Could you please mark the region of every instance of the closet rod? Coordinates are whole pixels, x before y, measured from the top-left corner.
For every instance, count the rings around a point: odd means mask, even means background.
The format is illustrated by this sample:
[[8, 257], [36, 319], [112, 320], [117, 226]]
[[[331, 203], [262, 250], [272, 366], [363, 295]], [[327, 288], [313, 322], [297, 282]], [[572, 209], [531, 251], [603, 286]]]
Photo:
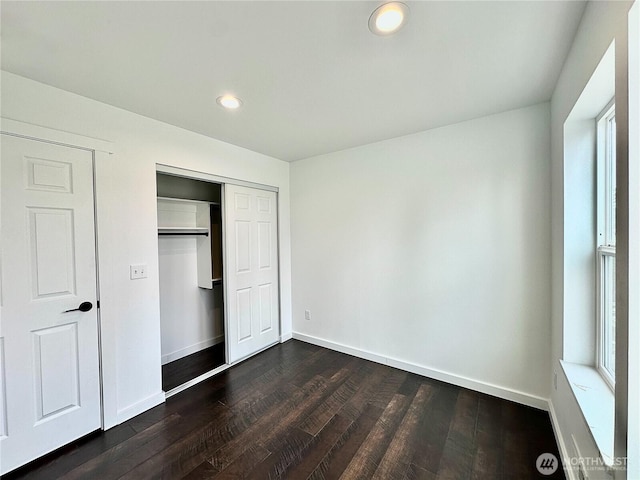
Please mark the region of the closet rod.
[[171, 236], [182, 235], [195, 235], [208, 236], [208, 232], [159, 232], [158, 235], [167, 235]]

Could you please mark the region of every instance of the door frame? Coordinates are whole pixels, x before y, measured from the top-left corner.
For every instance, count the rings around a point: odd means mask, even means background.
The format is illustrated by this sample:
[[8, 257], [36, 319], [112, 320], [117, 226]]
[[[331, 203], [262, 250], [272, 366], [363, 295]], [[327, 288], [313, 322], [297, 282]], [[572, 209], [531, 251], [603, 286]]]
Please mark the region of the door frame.
[[[0, 133], [27, 139], [84, 150], [92, 153], [93, 161], [92, 169], [93, 173], [94, 229], [96, 264], [96, 292], [98, 304], [100, 300], [100, 285], [106, 285], [112, 282], [109, 272], [107, 259], [101, 253], [99, 248], [100, 240], [100, 225], [105, 223], [107, 217], [104, 208], [100, 208], [99, 195], [101, 179], [101, 170], [112, 155], [117, 153], [114, 144], [108, 141], [84, 136], [0, 117]], [[98, 322], [98, 339], [101, 398], [101, 424], [103, 431], [118, 424], [117, 403], [116, 360], [116, 332], [113, 322], [102, 322], [102, 309], [98, 308], [97, 312]]]
[[[222, 189], [221, 196], [221, 208], [224, 209], [225, 202], [224, 185], [229, 184], [241, 186], [268, 191], [276, 193], [277, 229], [276, 235], [277, 239], [278, 265], [278, 305], [279, 313], [278, 317], [279, 339], [278, 343], [283, 341], [282, 312], [281, 268], [280, 231], [279, 188], [274, 186], [256, 183], [184, 168], [171, 166], [166, 164], [156, 163], [156, 172], [191, 179], [205, 181], [221, 185]], [[174, 389], [167, 393], [167, 398], [208, 378], [272, 346], [270, 345], [233, 363], [227, 362], [223, 365], [192, 380]], [[224, 311], [225, 349], [225, 359], [229, 358], [227, 335], [229, 324], [227, 305], [228, 285], [228, 275], [223, 273], [223, 302], [225, 306]], [[222, 248], [223, 258], [226, 258], [226, 243], [225, 239], [226, 225], [224, 210], [222, 216]]]

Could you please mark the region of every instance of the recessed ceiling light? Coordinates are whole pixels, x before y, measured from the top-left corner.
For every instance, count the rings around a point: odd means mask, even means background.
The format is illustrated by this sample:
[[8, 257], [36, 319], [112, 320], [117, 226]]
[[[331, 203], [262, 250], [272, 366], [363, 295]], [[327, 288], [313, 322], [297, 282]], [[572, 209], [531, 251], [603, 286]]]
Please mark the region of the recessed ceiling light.
[[406, 22], [408, 17], [409, 9], [406, 4], [399, 2], [391, 2], [379, 6], [372, 14], [369, 19], [369, 28], [372, 33], [379, 35], [389, 35], [394, 33], [400, 29]]
[[239, 108], [242, 104], [242, 101], [238, 98], [234, 96], [230, 95], [224, 95], [217, 98], [216, 100], [219, 105], [226, 109], [230, 109], [231, 110]]

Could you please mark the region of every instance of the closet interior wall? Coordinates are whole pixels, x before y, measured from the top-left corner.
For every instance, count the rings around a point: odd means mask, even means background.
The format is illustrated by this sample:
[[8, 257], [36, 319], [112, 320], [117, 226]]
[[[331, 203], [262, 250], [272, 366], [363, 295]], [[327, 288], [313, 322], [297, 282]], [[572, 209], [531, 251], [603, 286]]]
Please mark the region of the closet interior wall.
[[165, 174], [157, 173], [160, 310], [162, 366], [225, 341], [222, 276], [221, 214], [220, 210], [222, 187], [218, 184]]

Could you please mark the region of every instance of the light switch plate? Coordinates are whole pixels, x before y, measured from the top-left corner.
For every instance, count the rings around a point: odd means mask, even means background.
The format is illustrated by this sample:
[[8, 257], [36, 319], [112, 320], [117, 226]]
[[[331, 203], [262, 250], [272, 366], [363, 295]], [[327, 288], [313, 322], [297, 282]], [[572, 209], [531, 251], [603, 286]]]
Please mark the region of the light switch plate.
[[137, 264], [133, 265], [134, 264], [130, 265], [130, 279], [136, 279], [147, 278], [147, 265], [145, 264]]

